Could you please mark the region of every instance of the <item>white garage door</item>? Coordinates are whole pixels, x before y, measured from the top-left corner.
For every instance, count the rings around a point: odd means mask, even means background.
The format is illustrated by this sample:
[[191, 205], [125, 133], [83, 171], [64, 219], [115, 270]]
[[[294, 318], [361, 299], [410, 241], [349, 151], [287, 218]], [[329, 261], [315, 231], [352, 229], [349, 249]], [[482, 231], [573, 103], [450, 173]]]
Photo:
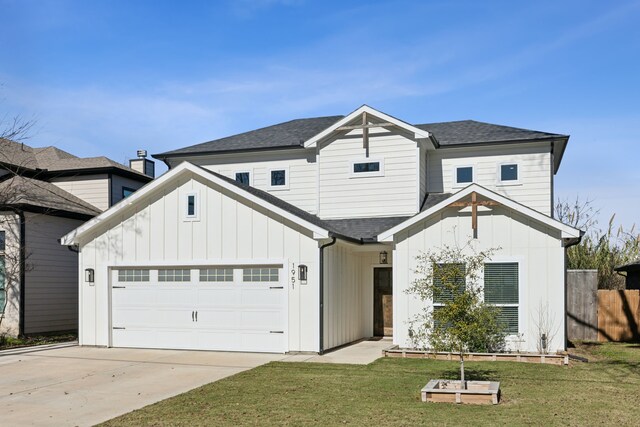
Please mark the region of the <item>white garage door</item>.
[[238, 267], [212, 266], [200, 268], [121, 268], [112, 270], [112, 346], [119, 347], [216, 350], [226, 351], [287, 352], [287, 297], [283, 271], [281, 266], [242, 266]]

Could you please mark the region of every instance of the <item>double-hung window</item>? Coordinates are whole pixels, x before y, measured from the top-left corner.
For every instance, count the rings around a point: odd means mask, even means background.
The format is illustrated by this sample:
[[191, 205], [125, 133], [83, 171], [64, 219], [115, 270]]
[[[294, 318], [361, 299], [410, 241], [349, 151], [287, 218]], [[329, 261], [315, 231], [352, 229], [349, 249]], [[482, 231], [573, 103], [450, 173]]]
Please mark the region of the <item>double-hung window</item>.
[[[466, 284], [466, 266], [462, 263], [450, 264], [433, 264], [433, 283], [434, 287], [433, 304], [434, 315], [447, 302], [451, 301], [454, 296], [454, 292], [459, 293], [464, 291]], [[436, 320], [436, 326], [439, 324]]]
[[519, 264], [516, 262], [508, 262], [504, 263], [486, 263], [484, 266], [484, 302], [500, 307], [499, 320], [506, 326], [508, 334], [517, 334], [519, 329]]

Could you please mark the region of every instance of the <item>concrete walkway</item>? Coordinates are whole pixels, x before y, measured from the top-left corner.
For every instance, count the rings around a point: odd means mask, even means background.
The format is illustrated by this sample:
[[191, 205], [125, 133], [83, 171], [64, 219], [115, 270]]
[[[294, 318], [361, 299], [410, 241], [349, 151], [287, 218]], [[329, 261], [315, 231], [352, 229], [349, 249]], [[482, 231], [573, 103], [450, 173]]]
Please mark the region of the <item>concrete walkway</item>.
[[382, 350], [392, 344], [388, 341], [363, 341], [322, 356], [166, 350], [124, 349], [61, 346], [60, 348], [39, 349], [15, 354], [0, 353], [0, 425], [15, 426], [38, 425], [77, 426], [92, 425], [209, 383], [272, 361], [284, 361], [367, 364], [382, 356]]

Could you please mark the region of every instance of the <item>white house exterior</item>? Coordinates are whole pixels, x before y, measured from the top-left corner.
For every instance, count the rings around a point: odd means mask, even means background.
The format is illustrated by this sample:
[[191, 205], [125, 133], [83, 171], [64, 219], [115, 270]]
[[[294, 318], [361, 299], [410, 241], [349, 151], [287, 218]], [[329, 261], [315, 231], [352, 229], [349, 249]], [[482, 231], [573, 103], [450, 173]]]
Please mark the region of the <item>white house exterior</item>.
[[[485, 271], [485, 286], [499, 286], [500, 304], [511, 331], [510, 340], [521, 349], [535, 351], [540, 338], [535, 320], [541, 308], [550, 312], [558, 332], [548, 347], [552, 350], [564, 349], [565, 248], [579, 241], [581, 232], [552, 219], [553, 177], [558, 170], [569, 136], [468, 121], [412, 125], [364, 105], [349, 115], [297, 120], [157, 155], [171, 170], [134, 194], [62, 238], [62, 243], [79, 249], [80, 345], [270, 352], [320, 352], [364, 338], [391, 334], [394, 344], [409, 346], [408, 323], [423, 305], [404, 292], [414, 278], [417, 254], [446, 245], [471, 243], [479, 249], [499, 248]], [[465, 207], [474, 200], [477, 207]]]

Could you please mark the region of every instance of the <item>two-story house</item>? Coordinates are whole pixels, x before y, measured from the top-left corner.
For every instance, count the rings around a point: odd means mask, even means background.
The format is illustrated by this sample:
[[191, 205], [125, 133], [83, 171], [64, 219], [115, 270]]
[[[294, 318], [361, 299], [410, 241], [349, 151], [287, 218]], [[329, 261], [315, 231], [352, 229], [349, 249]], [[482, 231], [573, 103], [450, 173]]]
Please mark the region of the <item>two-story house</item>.
[[36, 148], [10, 140], [0, 139], [0, 333], [14, 336], [78, 329], [78, 254], [59, 245], [59, 237], [78, 227], [152, 180], [153, 174], [147, 159], [140, 158], [131, 161], [131, 168], [104, 157], [80, 158], [55, 147]]
[[582, 233], [552, 218], [553, 180], [561, 162], [569, 136], [469, 121], [413, 125], [364, 105], [346, 116], [300, 119], [156, 155], [168, 165], [171, 170], [137, 193], [62, 238], [63, 244], [76, 246], [81, 255], [80, 315], [80, 343], [85, 345], [271, 352], [320, 352], [367, 337], [391, 335], [395, 344], [409, 346], [408, 321], [422, 309], [422, 302], [404, 292], [415, 277], [416, 255], [446, 245], [464, 245], [470, 240], [477, 249], [499, 248], [484, 270], [484, 285], [491, 302], [504, 308], [501, 315], [521, 350], [535, 350], [541, 337], [534, 318], [541, 307], [550, 312], [558, 332], [549, 344], [550, 350], [564, 349], [565, 247], [579, 241]]

